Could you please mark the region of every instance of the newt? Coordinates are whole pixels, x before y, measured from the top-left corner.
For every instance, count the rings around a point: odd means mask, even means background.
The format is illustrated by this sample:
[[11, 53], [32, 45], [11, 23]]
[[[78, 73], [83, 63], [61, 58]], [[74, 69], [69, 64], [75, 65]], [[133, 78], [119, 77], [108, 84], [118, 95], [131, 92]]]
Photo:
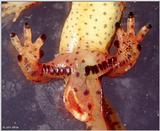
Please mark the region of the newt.
[[[63, 100], [66, 108], [76, 119], [86, 123], [87, 129], [96, 130], [105, 130], [126, 129], [121, 122], [119, 117], [108, 100], [104, 96], [100, 78], [103, 76], [112, 77], [117, 77], [126, 73], [133, 68], [140, 54], [141, 50], [140, 42], [144, 39], [145, 35], [149, 32], [152, 26], [148, 24], [144, 26], [135, 34], [135, 18], [134, 13], [130, 12], [127, 19], [127, 30], [125, 31], [121, 26], [121, 21], [124, 10], [126, 6], [126, 2], [72, 2], [72, 7], [63, 27], [59, 49], [59, 54], [49, 62], [43, 63], [39, 63], [42, 56], [41, 48], [45, 42], [46, 38], [45, 33], [38, 37], [36, 41], [32, 42], [32, 31], [30, 25], [27, 23], [24, 24], [24, 42], [21, 41], [15, 32], [10, 34], [11, 42], [18, 52], [18, 64], [26, 78], [31, 81], [40, 83], [47, 82], [56, 78], [64, 78], [65, 82], [65, 88]], [[22, 11], [37, 4], [41, 4], [44, 2], [7, 2], [2, 5], [6, 10], [2, 12], [2, 17], [15, 12], [14, 22]], [[111, 54], [109, 50], [112, 44], [117, 48], [117, 52], [115, 54]]]

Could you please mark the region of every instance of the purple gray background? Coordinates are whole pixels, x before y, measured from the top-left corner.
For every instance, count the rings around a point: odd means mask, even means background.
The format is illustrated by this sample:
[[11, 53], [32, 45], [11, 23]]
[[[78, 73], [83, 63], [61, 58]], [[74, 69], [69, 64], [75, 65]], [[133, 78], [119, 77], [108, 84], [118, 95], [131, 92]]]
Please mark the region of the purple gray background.
[[[30, 23], [33, 31], [33, 41], [40, 35], [44, 33], [47, 35], [47, 40], [43, 48], [45, 54], [42, 60], [44, 62], [52, 59], [58, 51], [61, 30], [70, 8], [70, 3], [64, 2], [46, 2], [42, 5], [36, 6], [28, 10], [24, 11], [15, 23], [13, 23], [6, 18], [2, 19], [2, 128], [5, 129], [74, 129], [85, 129], [85, 124], [73, 118], [71, 114], [66, 111], [62, 100], [63, 92], [63, 80], [52, 81], [46, 84], [35, 84], [27, 80], [22, 73], [17, 63], [17, 53], [15, 49], [10, 43], [9, 34], [14, 31], [22, 38], [23, 25], [26, 21]], [[126, 27], [127, 14], [132, 10], [136, 15], [136, 32], [144, 25], [149, 22], [153, 27], [149, 35], [145, 37], [144, 41], [142, 43], [142, 51], [139, 59], [135, 67], [125, 75], [114, 79], [105, 77], [102, 79], [104, 90], [104, 94], [108, 97], [119, 114], [125, 126], [129, 129], [159, 129], [159, 87], [159, 37], [159, 2], [129, 2], [122, 20], [123, 27]]]

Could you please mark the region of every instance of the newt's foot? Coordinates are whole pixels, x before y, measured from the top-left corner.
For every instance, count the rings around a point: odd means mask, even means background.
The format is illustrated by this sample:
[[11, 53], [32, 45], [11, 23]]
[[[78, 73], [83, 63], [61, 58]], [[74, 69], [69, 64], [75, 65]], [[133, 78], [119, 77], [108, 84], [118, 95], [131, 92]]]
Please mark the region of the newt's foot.
[[144, 38], [144, 36], [148, 33], [152, 26], [149, 24], [148, 24], [141, 28], [137, 34], [136, 36], [135, 33], [135, 20], [134, 15], [131, 11], [128, 16], [127, 25], [127, 30], [126, 32], [122, 29], [120, 25], [119, 26], [118, 28], [117, 26], [117, 35], [119, 43], [119, 51], [118, 49], [119, 53], [121, 51], [126, 51], [130, 53], [132, 53], [128, 51], [131, 51], [126, 49], [129, 49], [131, 47], [133, 52], [137, 54], [140, 51], [141, 47], [139, 44], [139, 42], [141, 42]]
[[118, 41], [117, 39], [114, 44], [117, 48], [118, 50], [116, 55], [117, 61], [117, 62], [114, 69], [110, 71], [107, 75], [113, 77], [115, 77], [123, 74], [133, 67], [139, 57], [139, 56], [141, 49], [141, 45], [138, 43], [141, 42], [144, 38], [144, 37], [150, 30], [152, 26], [149, 24], [146, 25], [141, 28], [137, 34], [136, 36], [135, 31], [135, 20], [134, 15], [131, 11], [128, 16], [127, 25], [127, 31], [125, 32], [121, 27], [119, 23], [116, 23], [117, 32], [116, 32]]
[[32, 34], [31, 29], [28, 23], [25, 23], [24, 28], [24, 37], [23, 46], [22, 43], [16, 34], [17, 33], [12, 33], [10, 34], [11, 40], [12, 43], [18, 52], [19, 53], [18, 58], [18, 60], [20, 63], [23, 57], [30, 61], [32, 61], [36, 62], [42, 57], [43, 53], [40, 49], [46, 39], [46, 36], [44, 34], [39, 37], [33, 44], [32, 41]]

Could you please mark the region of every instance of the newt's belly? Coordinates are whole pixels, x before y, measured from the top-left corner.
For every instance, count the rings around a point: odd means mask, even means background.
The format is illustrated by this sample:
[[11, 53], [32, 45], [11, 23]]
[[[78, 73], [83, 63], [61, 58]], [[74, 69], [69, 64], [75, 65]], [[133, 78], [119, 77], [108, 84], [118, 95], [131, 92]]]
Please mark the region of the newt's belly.
[[73, 1], [71, 10], [69, 15], [65, 22], [61, 37], [60, 47], [59, 51], [61, 52], [59, 53], [70, 53], [76, 51], [77, 49], [82, 50], [86, 49], [99, 51], [104, 53], [109, 46], [111, 40], [115, 32], [115, 23], [120, 21], [125, 5], [125, 3], [123, 2], [74, 2]]

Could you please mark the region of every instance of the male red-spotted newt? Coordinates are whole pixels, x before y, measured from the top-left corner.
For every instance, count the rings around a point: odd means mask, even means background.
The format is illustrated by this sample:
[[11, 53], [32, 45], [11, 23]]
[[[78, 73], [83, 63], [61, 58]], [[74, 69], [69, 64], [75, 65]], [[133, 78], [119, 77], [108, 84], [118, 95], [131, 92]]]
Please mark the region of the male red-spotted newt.
[[[113, 129], [125, 129], [118, 116], [104, 96], [102, 89], [100, 78], [101, 76], [116, 77], [124, 74], [134, 66], [140, 54], [141, 48], [140, 43], [151, 28], [150, 23], [141, 28], [137, 34], [135, 32], [135, 18], [132, 12], [129, 13], [127, 21], [127, 30], [125, 31], [121, 28], [120, 21], [121, 18], [126, 5], [126, 2], [72, 2], [72, 6], [69, 14], [66, 20], [62, 31], [59, 49], [59, 54], [52, 60], [46, 63], [40, 63], [40, 59], [42, 54], [40, 49], [44, 44], [46, 37], [43, 33], [35, 42], [32, 42], [32, 32], [29, 24], [25, 22], [24, 29], [24, 42], [22, 42], [15, 33], [11, 33], [11, 42], [18, 52], [18, 63], [20, 67], [27, 79], [36, 82], [47, 82], [55, 78], [64, 78], [66, 82], [64, 96], [64, 103], [67, 110], [77, 119], [87, 124], [87, 129]], [[17, 17], [19, 16], [20, 12], [27, 8], [40, 2], [7, 2], [2, 5], [5, 10], [1, 13], [3, 17], [14, 12], [16, 17], [12, 21], [16, 21]], [[113, 41], [114, 41], [114, 45], [117, 49], [116, 53], [112, 55], [110, 54], [109, 49]], [[113, 40], [113, 39], [116, 34], [117, 40]]]

